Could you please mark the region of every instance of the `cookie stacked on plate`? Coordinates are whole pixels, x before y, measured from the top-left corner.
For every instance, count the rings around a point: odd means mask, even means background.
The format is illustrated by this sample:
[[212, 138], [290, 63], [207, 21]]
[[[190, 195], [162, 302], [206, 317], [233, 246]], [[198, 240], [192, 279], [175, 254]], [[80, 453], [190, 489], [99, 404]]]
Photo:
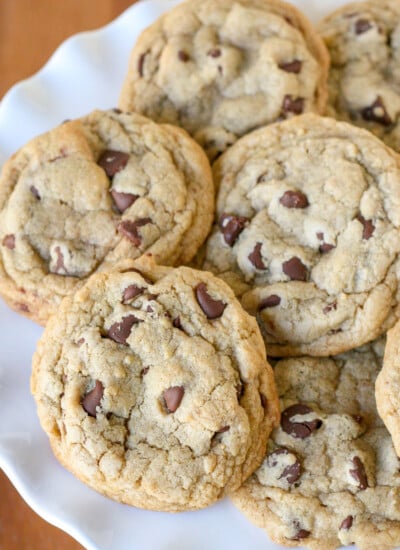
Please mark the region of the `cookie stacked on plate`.
[[[328, 17], [319, 27], [322, 39], [298, 9], [276, 0], [188, 0], [158, 19], [134, 44], [118, 110], [100, 111], [66, 123], [26, 145], [5, 164], [0, 182], [0, 293], [15, 310], [47, 326], [33, 360], [32, 388], [41, 422], [59, 461], [93, 488], [121, 502], [154, 510], [180, 511], [201, 508], [228, 494], [245, 514], [283, 545], [332, 548], [355, 542], [362, 548], [390, 548], [400, 544], [399, 481], [396, 452], [398, 425], [396, 410], [397, 331], [392, 331], [378, 391], [378, 408], [395, 439], [394, 448], [375, 406], [374, 383], [383, 361], [384, 334], [399, 319], [400, 221], [400, 156], [371, 133], [348, 122], [365, 125], [396, 148], [396, 59], [400, 13], [395, 2], [355, 4]], [[332, 57], [328, 96], [328, 50]], [[274, 365], [273, 371], [266, 359], [265, 345]], [[327, 113], [346, 122], [320, 117]]]

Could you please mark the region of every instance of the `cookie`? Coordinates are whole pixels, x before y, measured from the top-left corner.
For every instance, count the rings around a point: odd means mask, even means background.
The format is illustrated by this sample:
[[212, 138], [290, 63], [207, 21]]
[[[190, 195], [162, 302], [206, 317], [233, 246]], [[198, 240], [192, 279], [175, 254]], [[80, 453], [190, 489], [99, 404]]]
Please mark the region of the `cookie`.
[[174, 268], [157, 267], [145, 258], [116, 271], [94, 274], [80, 290], [63, 301], [57, 314], [50, 319], [33, 358], [32, 388], [42, 426], [49, 436], [51, 447], [61, 463], [92, 488], [116, 500], [146, 509], [171, 511], [190, 510], [205, 507], [239, 486], [261, 463], [269, 433], [278, 422], [279, 406], [271, 368], [266, 360], [264, 345], [255, 320], [245, 313], [227, 285], [211, 275], [184, 267]]
[[382, 363], [382, 340], [372, 345], [331, 358], [292, 358], [279, 361], [275, 367], [275, 375], [281, 402], [282, 413], [280, 427], [273, 431], [266, 456], [261, 466], [233, 496], [233, 501], [248, 518], [266, 531], [273, 540], [286, 546], [299, 546], [316, 550], [331, 550], [343, 545], [356, 544], [360, 550], [387, 550], [400, 545], [400, 482], [399, 461], [388, 433], [377, 414], [374, 395], [374, 382]]
[[307, 114], [256, 131], [242, 138], [214, 164], [214, 174], [218, 191], [216, 224], [207, 243], [204, 267], [218, 274], [234, 288], [244, 307], [258, 319], [270, 355], [278, 357], [303, 355], [324, 356], [341, 353], [375, 339], [396, 321], [399, 314], [400, 190], [400, 157], [369, 132], [345, 123], [311, 114]]
[[189, 261], [207, 236], [212, 220], [214, 205], [214, 192], [211, 171], [205, 153], [184, 131], [173, 126], [157, 124], [139, 115], [111, 111], [96, 111], [81, 119], [67, 122], [28, 143], [5, 164], [0, 179], [0, 293], [13, 309], [43, 324], [56, 311], [62, 298], [73, 291], [95, 271], [111, 268], [118, 261], [151, 253], [158, 262], [177, 264]]
[[321, 22], [318, 29], [325, 42], [331, 57], [331, 65], [328, 83], [329, 91], [329, 100], [328, 113], [332, 116], [366, 128], [375, 134], [396, 150], [400, 150], [400, 3], [396, 0], [382, 0], [348, 4], [331, 14]]
[[166, 13], [141, 34], [131, 53], [129, 66], [120, 97], [120, 108], [139, 112], [155, 120], [183, 126], [204, 147], [210, 159], [214, 159], [240, 136], [254, 129], [282, 118], [286, 118], [308, 111], [323, 113], [326, 105], [327, 89], [328, 56], [323, 43], [308, 20], [294, 6], [274, 0], [188, 0]]
[[400, 353], [399, 349], [400, 333], [400, 323], [398, 323], [388, 332], [383, 367], [376, 381], [376, 398], [378, 411], [392, 437], [397, 454], [400, 456], [400, 406], [399, 402], [400, 368]]

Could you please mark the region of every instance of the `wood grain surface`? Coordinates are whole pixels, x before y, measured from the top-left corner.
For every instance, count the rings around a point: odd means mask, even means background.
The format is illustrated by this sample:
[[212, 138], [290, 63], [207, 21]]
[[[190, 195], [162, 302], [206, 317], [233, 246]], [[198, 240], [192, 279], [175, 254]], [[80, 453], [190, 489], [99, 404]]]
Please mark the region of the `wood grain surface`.
[[[79, 32], [98, 28], [113, 20], [136, 0], [0, 0], [0, 99], [14, 83], [30, 76], [40, 69], [59, 45], [68, 37]], [[0, 470], [0, 550], [78, 550], [83, 548], [65, 533], [45, 522], [26, 505], [3, 473]]]

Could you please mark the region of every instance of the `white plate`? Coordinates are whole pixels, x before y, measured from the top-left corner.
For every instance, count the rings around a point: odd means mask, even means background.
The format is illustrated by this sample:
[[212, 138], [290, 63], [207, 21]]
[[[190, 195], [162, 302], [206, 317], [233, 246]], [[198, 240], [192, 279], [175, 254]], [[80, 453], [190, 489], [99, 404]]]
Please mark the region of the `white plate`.
[[[98, 494], [81, 483], [59, 465], [52, 454], [46, 436], [41, 430], [29, 388], [31, 357], [41, 330], [38, 326], [14, 313], [0, 301], [0, 465], [25, 500], [39, 515], [67, 532], [87, 548], [99, 550], [214, 550], [228, 548], [232, 550], [276, 550], [282, 548], [270, 542], [263, 531], [251, 525], [227, 499], [206, 510], [176, 514], [147, 512], [116, 503]], [[33, 77], [13, 87], [5, 96], [0, 106], [0, 165], [18, 148], [32, 137], [57, 125], [66, 118], [73, 118], [87, 114], [95, 108], [108, 108], [116, 106], [121, 85], [125, 74], [130, 50], [139, 33], [160, 14], [176, 4], [178, 0], [145, 0], [134, 5], [112, 23], [97, 31], [78, 35], [64, 42], [43, 69]], [[293, 2], [315, 21], [329, 11], [345, 3], [344, 0], [298, 0]]]

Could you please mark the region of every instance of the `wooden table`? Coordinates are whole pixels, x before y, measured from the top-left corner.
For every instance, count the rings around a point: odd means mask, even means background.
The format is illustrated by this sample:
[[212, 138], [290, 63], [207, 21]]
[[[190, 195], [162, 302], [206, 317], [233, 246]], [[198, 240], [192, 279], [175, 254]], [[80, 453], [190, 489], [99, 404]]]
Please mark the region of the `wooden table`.
[[[55, 49], [68, 37], [80, 31], [95, 29], [102, 26], [112, 20], [136, 0], [67, 0], [62, 2], [54, 0], [0, 0], [0, 98], [16, 82], [33, 74], [44, 64]], [[0, 550], [77, 550], [83, 548], [66, 534], [42, 520], [23, 501], [4, 474], [0, 470]]]

